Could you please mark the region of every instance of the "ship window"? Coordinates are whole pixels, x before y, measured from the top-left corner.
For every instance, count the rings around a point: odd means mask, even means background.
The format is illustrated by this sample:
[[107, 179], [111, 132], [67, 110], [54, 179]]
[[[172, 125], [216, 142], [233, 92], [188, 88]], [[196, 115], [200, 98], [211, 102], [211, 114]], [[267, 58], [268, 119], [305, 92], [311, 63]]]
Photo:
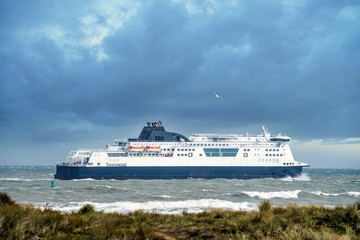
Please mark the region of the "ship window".
[[107, 153], [108, 157], [120, 157], [124, 154], [121, 153]]
[[276, 156], [279, 156], [279, 154], [276, 154]]
[[223, 149], [215, 148], [204, 148], [204, 151], [207, 157], [235, 157], [239, 149], [237, 148], [221, 148]]
[[265, 154], [265, 156], [268, 156], [268, 154]]
[[181, 154], [181, 156], [184, 156], [184, 154]]
[[199, 156], [202, 156], [202, 154], [199, 154]]
[[185, 149], [186, 152], [188, 149]]
[[177, 156], [180, 156], [180, 154], [177, 154]]
[[279, 151], [279, 149], [275, 150], [278, 151]]
[[195, 149], [192, 149], [192, 151], [195, 151]]
[[184, 151], [184, 149], [181, 149], [181, 151]]
[[248, 153], [243, 153], [243, 157], [248, 157]]
[[244, 149], [244, 151], [247, 151], [247, 149]]
[[184, 155], [187, 156], [187, 154]]
[[250, 149], [246, 150], [249, 151], [250, 151]]

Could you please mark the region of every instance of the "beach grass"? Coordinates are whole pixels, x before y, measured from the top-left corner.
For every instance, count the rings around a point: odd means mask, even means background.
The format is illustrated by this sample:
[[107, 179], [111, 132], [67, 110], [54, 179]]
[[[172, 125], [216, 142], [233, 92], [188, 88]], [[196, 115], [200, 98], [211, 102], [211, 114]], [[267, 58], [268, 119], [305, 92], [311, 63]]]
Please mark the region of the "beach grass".
[[0, 193], [0, 239], [30, 239], [34, 240], [43, 239], [168, 239], [256, 239], [330, 239], [350, 239], [360, 239], [360, 201], [348, 206], [338, 206], [334, 208], [328, 208], [316, 206], [304, 206], [290, 205], [282, 207], [272, 206], [268, 200], [261, 203], [258, 211], [237, 211], [213, 209], [197, 213], [189, 213], [185, 211], [181, 214], [174, 215], [168, 214], [151, 213], [142, 211], [136, 211], [126, 214], [100, 212], [95, 210], [94, 206], [88, 204], [83, 206], [79, 211], [70, 213], [63, 213], [47, 207], [40, 209], [31, 205], [21, 205], [16, 203], [5, 193]]

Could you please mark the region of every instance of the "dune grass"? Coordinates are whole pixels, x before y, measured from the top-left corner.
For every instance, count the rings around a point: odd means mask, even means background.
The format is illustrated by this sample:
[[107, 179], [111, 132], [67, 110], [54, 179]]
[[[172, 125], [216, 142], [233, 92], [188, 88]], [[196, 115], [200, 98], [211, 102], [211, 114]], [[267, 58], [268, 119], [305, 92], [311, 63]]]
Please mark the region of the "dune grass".
[[271, 205], [269, 201], [262, 202], [259, 206], [259, 210], [250, 212], [213, 209], [196, 214], [184, 212], [178, 215], [169, 215], [137, 211], [126, 214], [96, 212], [92, 205], [85, 205], [78, 212], [64, 213], [47, 208], [42, 210], [33, 206], [16, 204], [6, 193], [0, 193], [0, 239], [135, 239], [262, 239], [287, 239], [360, 239], [360, 201], [351, 206], [328, 208], [313, 206], [301, 206], [291, 205], [284, 207], [276, 207]]

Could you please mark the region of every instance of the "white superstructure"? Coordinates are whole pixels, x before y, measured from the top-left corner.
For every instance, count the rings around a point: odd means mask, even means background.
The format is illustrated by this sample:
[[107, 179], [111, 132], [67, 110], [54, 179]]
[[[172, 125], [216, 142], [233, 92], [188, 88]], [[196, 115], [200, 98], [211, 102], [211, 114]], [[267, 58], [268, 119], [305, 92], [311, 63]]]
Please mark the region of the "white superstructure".
[[88, 167], [99, 166], [309, 166], [307, 164], [295, 161], [289, 146], [290, 138], [287, 136], [278, 135], [274, 137], [270, 136], [267, 130], [263, 127], [263, 133], [259, 135], [251, 136], [247, 134], [194, 134], [189, 137], [187, 142], [185, 139], [178, 141], [137, 141], [115, 140], [114, 143], [106, 145], [106, 149], [79, 149], [70, 152], [64, 164], [73, 165], [83, 165]]

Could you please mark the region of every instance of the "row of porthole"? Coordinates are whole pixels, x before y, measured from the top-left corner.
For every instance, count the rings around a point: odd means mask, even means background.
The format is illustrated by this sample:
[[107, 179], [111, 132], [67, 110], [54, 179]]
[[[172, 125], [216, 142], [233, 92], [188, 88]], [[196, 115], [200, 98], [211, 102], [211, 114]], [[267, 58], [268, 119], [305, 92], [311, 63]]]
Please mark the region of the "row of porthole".
[[271, 162], [276, 163], [274, 162], [278, 163], [279, 161], [279, 159], [258, 159], [258, 162]]
[[283, 165], [294, 165], [294, 163], [283, 163]]

